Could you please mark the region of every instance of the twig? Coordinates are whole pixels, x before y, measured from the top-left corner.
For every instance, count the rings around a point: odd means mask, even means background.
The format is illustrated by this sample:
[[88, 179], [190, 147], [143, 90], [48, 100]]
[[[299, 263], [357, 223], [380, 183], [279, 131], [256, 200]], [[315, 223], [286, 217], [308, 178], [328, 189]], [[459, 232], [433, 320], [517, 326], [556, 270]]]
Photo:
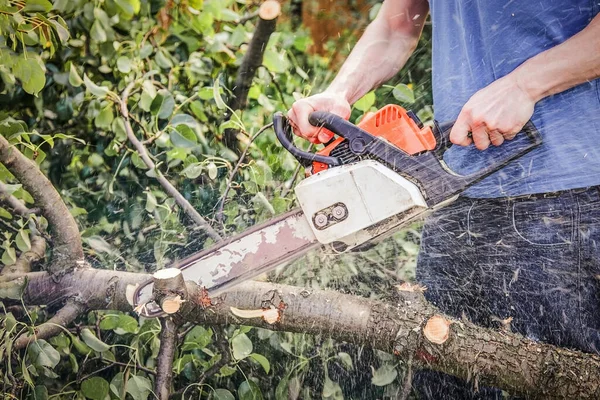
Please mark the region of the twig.
[[267, 71], [267, 72], [271, 77], [271, 81], [274, 85], [278, 93], [282, 103], [286, 109], [290, 108], [287, 104], [282, 90], [280, 86], [274, 73], [267, 68], [267, 67], [263, 65], [263, 69]]
[[167, 400], [171, 391], [171, 386], [173, 374], [173, 365], [174, 355], [177, 348], [177, 331], [178, 327], [169, 316], [166, 318], [161, 318], [160, 347], [157, 362], [157, 367], [155, 383], [155, 392], [159, 400]]
[[284, 185], [283, 189], [280, 196], [283, 197], [281, 198], [286, 197], [293, 187], [293, 185], [298, 176], [301, 169], [302, 169], [302, 165], [298, 164], [295, 169], [294, 173], [292, 177], [289, 181], [290, 182], [290, 186]]
[[[108, 364], [82, 377], [77, 377], [77, 382], [81, 382], [107, 369], [111, 368], [115, 366], [119, 366], [136, 369], [152, 375], [156, 375], [156, 371], [137, 364], [126, 363], [114, 360], [110, 360], [99, 357], [88, 359], [87, 363], [98, 360], [104, 362]], [[80, 369], [81, 372], [83, 370], [83, 366]]]
[[79, 230], [76, 221], [52, 184], [33, 161], [24, 156], [17, 148], [9, 143], [4, 137], [0, 136], [0, 162], [5, 165], [31, 195], [43, 214], [49, 222], [53, 243], [53, 251], [50, 265], [50, 271], [55, 279], [74, 267], [84, 265], [84, 254]]
[[234, 168], [229, 175], [225, 191], [224, 192], [220, 199], [216, 216], [218, 221], [222, 223], [223, 217], [223, 211], [226, 199], [231, 187], [233, 180], [246, 156], [246, 155], [254, 141], [258, 138], [259, 135], [267, 129], [272, 127], [274, 123], [269, 123], [261, 128], [251, 137], [249, 142], [244, 150], [240, 156]]
[[238, 24], [242, 25], [249, 21], [250, 20], [256, 18], [259, 14], [259, 10], [256, 11], [251, 13], [249, 13], [243, 16], [239, 19]]
[[2, 274], [10, 273], [13, 274], [19, 274], [31, 272], [31, 268], [33, 264], [41, 260], [45, 257], [46, 246], [46, 242], [43, 237], [36, 235], [31, 235], [31, 248], [27, 251], [21, 254], [20, 256], [14, 264], [3, 268]]
[[24, 334], [18, 337], [15, 341], [13, 347], [18, 350], [27, 347], [32, 342], [41, 339], [51, 338], [61, 332], [64, 326], [68, 325], [87, 309], [81, 302], [71, 299], [66, 302], [63, 308], [58, 311], [55, 315], [46, 322], [34, 328], [34, 335], [28, 335]]
[[399, 396], [399, 400], [407, 400], [412, 390], [412, 356], [409, 356], [407, 362], [407, 368], [402, 392], [400, 398]]
[[157, 169], [155, 164], [150, 157], [145, 147], [137, 138], [134, 133], [130, 122], [129, 113], [127, 105], [129, 94], [135, 85], [135, 81], [132, 81], [125, 89], [122, 94], [120, 101], [120, 111], [125, 121], [125, 126], [127, 134], [129, 140], [134, 146], [138, 152], [141, 158], [148, 168], [155, 171], [156, 178], [167, 193], [174, 198], [177, 203], [183, 210], [194, 222], [197, 225], [205, 230], [209, 237], [216, 241], [220, 241], [222, 237], [210, 225], [193, 207], [181, 194], [162, 173], [161, 171]]
[[18, 199], [13, 195], [8, 193], [8, 188], [6, 184], [0, 181], [0, 201], [7, 203], [17, 214], [24, 216], [33, 213], [25, 204], [25, 203]]

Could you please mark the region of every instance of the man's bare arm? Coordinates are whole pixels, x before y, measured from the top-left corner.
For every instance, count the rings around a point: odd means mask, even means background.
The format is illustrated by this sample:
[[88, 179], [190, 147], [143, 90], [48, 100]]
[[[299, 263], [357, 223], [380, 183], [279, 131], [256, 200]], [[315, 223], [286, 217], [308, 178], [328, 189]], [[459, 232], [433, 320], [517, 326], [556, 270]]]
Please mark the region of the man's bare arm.
[[287, 115], [296, 126], [299, 134], [315, 143], [328, 141], [329, 137], [308, 123], [308, 115], [315, 110], [330, 111], [348, 119], [350, 112], [350, 105], [372, 89], [394, 76], [406, 62], [416, 47], [429, 9], [428, 0], [386, 0], [382, 5], [377, 17], [367, 28], [337, 75], [325, 92], [296, 102]]
[[597, 15], [582, 31], [560, 44], [529, 59], [505, 77], [501, 78], [474, 94], [461, 110], [451, 134], [451, 141], [460, 145], [469, 145], [472, 141], [467, 133], [472, 132], [472, 138], [478, 149], [485, 149], [491, 144], [498, 146], [506, 139], [512, 139], [518, 133], [533, 114], [535, 103], [548, 96], [559, 93], [580, 84], [600, 77], [600, 15]]

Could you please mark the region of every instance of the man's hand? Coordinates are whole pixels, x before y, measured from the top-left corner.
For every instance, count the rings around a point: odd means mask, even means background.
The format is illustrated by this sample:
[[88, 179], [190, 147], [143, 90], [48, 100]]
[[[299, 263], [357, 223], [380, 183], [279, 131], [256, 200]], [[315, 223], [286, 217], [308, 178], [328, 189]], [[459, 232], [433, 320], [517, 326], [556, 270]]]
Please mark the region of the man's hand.
[[474, 142], [477, 149], [484, 150], [489, 147], [490, 143], [495, 146], [501, 145], [504, 141], [513, 139], [532, 116], [536, 101], [519, 85], [516, 74], [512, 73], [496, 81], [474, 94], [463, 107], [450, 134], [451, 142], [458, 145], [466, 146]]
[[343, 94], [325, 92], [296, 101], [288, 112], [288, 117], [294, 129], [294, 133], [316, 144], [328, 142], [331, 139], [332, 133], [328, 131], [310, 124], [308, 118], [310, 114], [315, 111], [327, 111], [337, 115], [346, 119], [350, 118], [351, 109], [350, 105]]

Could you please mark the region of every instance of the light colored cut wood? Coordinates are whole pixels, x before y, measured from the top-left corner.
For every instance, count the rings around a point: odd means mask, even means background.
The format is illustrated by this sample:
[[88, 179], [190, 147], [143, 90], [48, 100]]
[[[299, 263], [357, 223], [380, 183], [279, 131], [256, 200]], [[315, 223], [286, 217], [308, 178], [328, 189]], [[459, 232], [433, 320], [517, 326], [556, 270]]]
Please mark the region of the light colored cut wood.
[[446, 342], [449, 337], [451, 321], [450, 321], [443, 317], [438, 315], [435, 315], [428, 320], [426, 325], [423, 329], [423, 332], [426, 338], [431, 342], [437, 344], [442, 344]]
[[267, 0], [260, 6], [259, 11], [259, 17], [265, 20], [272, 20], [276, 18], [280, 15], [281, 10], [281, 6], [279, 2], [275, 0]]

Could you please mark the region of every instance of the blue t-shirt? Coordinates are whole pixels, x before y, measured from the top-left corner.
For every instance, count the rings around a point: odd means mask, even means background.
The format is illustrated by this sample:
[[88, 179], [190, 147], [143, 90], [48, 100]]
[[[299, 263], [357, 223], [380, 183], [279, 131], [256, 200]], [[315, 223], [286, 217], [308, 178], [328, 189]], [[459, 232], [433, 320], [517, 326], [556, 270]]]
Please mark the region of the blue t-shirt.
[[[463, 106], [475, 92], [509, 73], [528, 59], [563, 42], [586, 27], [600, 9], [600, 0], [508, 0], [504, 1], [484, 0], [429, 0], [433, 30], [433, 87], [435, 116], [438, 121], [455, 120]], [[544, 99], [536, 104], [532, 121], [541, 133], [544, 141], [540, 147], [469, 189], [464, 195], [472, 197], [499, 197], [548, 192], [600, 185], [600, 84], [598, 79]], [[489, 157], [499, 157], [512, 143], [506, 140], [502, 146], [481, 152], [472, 147], [463, 148], [454, 145], [447, 153], [445, 158], [451, 169], [463, 174], [476, 169], [489, 162]]]

